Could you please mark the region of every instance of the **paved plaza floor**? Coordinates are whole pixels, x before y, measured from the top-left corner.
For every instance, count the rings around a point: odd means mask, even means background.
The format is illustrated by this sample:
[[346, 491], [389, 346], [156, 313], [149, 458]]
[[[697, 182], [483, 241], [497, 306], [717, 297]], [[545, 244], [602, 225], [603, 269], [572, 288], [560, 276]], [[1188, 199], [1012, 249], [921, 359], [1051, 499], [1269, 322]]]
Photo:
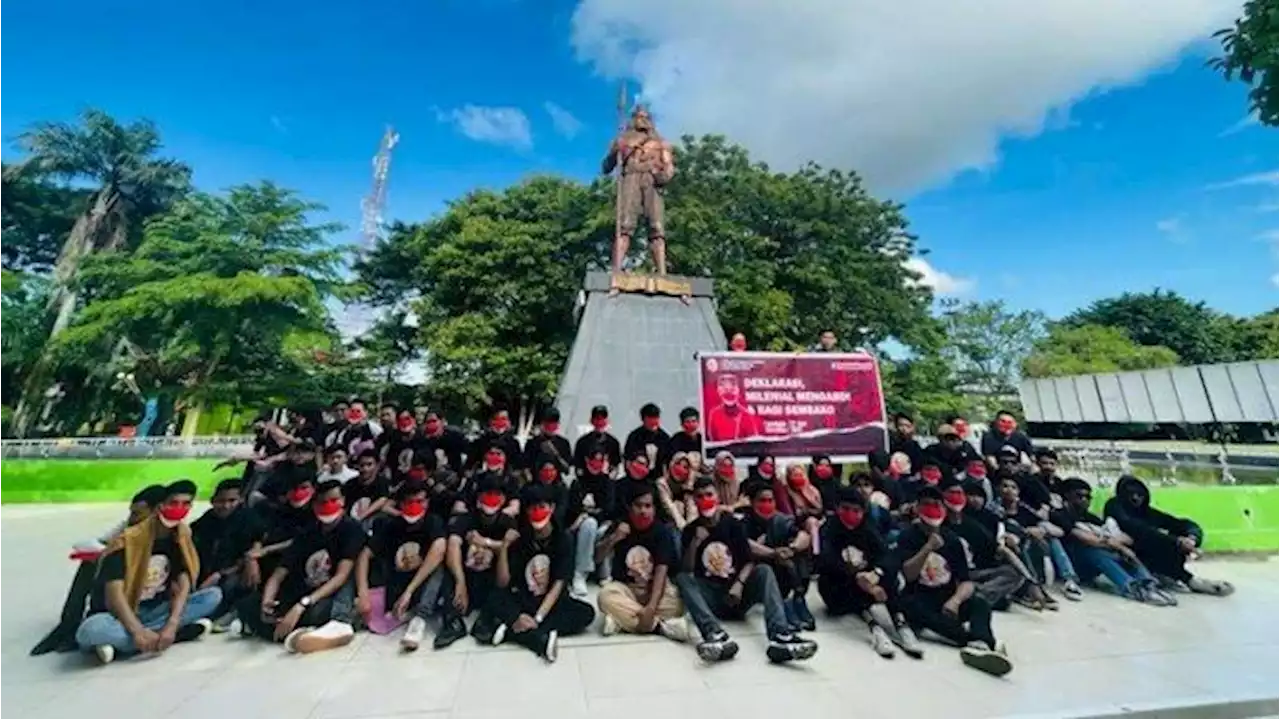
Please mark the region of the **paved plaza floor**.
[[931, 645], [924, 660], [883, 660], [873, 654], [857, 621], [820, 619], [819, 654], [807, 664], [781, 667], [767, 664], [758, 609], [746, 623], [728, 626], [743, 648], [734, 662], [702, 666], [692, 648], [655, 638], [582, 636], [564, 641], [558, 662], [548, 667], [524, 649], [479, 647], [468, 637], [446, 651], [400, 655], [395, 639], [361, 634], [346, 648], [309, 656], [292, 656], [266, 642], [219, 636], [175, 647], [160, 658], [125, 660], [98, 668], [80, 654], [27, 657], [28, 650], [54, 623], [73, 567], [66, 557], [69, 546], [111, 524], [120, 512], [114, 507], [6, 506], [0, 510], [0, 697], [5, 717], [50, 719], [182, 717], [186, 719], [467, 719], [524, 717], [705, 719], [898, 717], [1095, 716], [1165, 706], [1277, 697], [1280, 567], [1275, 558], [1200, 561], [1197, 572], [1234, 582], [1239, 592], [1226, 599], [1183, 595], [1178, 608], [1153, 608], [1092, 592], [1079, 604], [1064, 602], [1061, 613], [1036, 614], [1020, 609], [996, 614], [996, 634], [1007, 642], [1016, 669], [1000, 680], [963, 668], [954, 649]]

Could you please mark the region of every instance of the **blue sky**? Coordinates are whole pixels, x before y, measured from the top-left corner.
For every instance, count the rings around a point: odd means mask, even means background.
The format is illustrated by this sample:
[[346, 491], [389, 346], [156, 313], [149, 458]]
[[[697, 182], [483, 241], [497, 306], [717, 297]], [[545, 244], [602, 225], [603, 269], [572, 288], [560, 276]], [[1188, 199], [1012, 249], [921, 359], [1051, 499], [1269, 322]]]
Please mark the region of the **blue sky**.
[[[1169, 0], [1158, 34], [1141, 12], [1111, 19], [1106, 3], [1046, 3], [1044, 17], [1018, 16], [1018, 3], [1007, 2], [1008, 22], [1025, 29], [1043, 22], [1077, 52], [1040, 58], [1030, 42], [1001, 48], [991, 40], [1009, 35], [998, 27], [948, 27], [945, 61], [882, 84], [870, 76], [870, 40], [859, 57], [839, 54], [851, 43], [822, 44], [823, 27], [848, 22], [849, 31], [884, 37], [912, 20], [881, 16], [852, 0], [823, 15], [816, 0], [800, 14], [754, 2], [689, 4], [652, 0], [640, 19], [618, 1], [434, 0], [411, 3], [298, 2], [193, 4], [122, 3], [107, 14], [85, 0], [56, 0], [6, 6], [4, 136], [7, 141], [32, 120], [72, 118], [81, 107], [97, 106], [123, 119], [146, 116], [158, 122], [170, 152], [193, 166], [198, 185], [211, 190], [266, 177], [324, 203], [351, 229], [338, 240], [354, 241], [361, 197], [369, 190], [371, 157], [387, 122], [402, 133], [391, 168], [388, 217], [420, 220], [472, 186], [502, 186], [534, 171], [589, 177], [614, 126], [615, 75], [631, 76], [643, 87], [666, 134], [720, 128], [779, 166], [806, 158], [865, 170], [879, 194], [902, 199], [942, 290], [967, 298], [998, 298], [1057, 316], [1099, 297], [1161, 285], [1235, 313], [1255, 313], [1276, 305], [1277, 131], [1245, 122], [1245, 87], [1224, 82], [1203, 66], [1206, 35], [1222, 23], [1223, 9], [1198, 0]], [[768, 30], [769, 69], [787, 69], [780, 82], [746, 63], [715, 60], [708, 48], [732, 46]], [[1095, 49], [1079, 49], [1070, 28], [1102, 25], [1134, 38], [1129, 54], [1116, 53], [1103, 32]], [[832, 127], [830, 134], [807, 144], [812, 126]], [[826, 102], [851, 86], [846, 105]]]

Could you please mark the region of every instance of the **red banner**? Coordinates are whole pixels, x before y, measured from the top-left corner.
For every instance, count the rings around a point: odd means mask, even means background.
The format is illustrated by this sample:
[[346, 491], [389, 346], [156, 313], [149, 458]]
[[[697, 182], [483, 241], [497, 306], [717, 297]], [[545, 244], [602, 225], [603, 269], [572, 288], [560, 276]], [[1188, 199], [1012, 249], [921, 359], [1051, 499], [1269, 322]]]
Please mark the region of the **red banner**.
[[864, 353], [811, 353], [719, 352], [699, 354], [704, 448], [709, 457], [725, 449], [740, 458], [769, 454], [781, 457], [806, 457], [820, 453], [841, 460], [886, 448], [887, 437], [884, 405], [878, 366], [874, 357]]

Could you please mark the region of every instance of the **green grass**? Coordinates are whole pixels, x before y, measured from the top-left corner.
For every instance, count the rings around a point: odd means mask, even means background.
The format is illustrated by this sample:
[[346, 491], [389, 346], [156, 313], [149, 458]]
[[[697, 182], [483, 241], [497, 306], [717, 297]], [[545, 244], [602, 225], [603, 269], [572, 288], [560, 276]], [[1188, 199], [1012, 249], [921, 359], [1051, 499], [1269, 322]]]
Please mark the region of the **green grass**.
[[215, 457], [206, 459], [50, 460], [11, 459], [0, 465], [0, 503], [8, 504], [27, 503], [57, 503], [126, 502], [142, 487], [152, 484], [166, 484], [179, 479], [190, 479], [198, 485], [200, 498], [207, 499], [219, 480], [239, 477], [240, 468], [223, 469], [214, 474]]

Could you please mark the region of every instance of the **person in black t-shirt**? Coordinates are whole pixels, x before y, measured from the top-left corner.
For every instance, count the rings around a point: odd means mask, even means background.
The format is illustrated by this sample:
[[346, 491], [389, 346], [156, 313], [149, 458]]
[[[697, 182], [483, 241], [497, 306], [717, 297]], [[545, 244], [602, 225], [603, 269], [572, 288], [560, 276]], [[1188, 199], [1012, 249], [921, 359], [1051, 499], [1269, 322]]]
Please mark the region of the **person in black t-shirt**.
[[376, 452], [371, 448], [361, 454], [357, 461], [358, 473], [356, 477], [342, 485], [345, 504], [351, 517], [361, 524], [366, 531], [370, 530], [374, 521], [391, 501], [389, 484], [378, 472], [379, 464]]
[[194, 578], [199, 575], [199, 561], [190, 530], [184, 522], [190, 511], [197, 487], [190, 480], [181, 480], [166, 487], [165, 498], [154, 515], [127, 528], [110, 542], [99, 562], [99, 569], [90, 603], [90, 613], [76, 630], [75, 639], [81, 650], [94, 652], [102, 664], [112, 661], [117, 654], [165, 652], [174, 642], [198, 639], [210, 629], [211, 623], [207, 618], [219, 605], [222, 595], [217, 586], [193, 591]]
[[[994, 609], [1003, 610], [1008, 608], [1010, 600], [1023, 592], [1028, 577], [1019, 571], [1021, 562], [1011, 550], [1011, 544], [1017, 544], [1012, 535], [1005, 537], [997, 517], [984, 509], [980, 501], [976, 509], [969, 511], [969, 498], [963, 485], [953, 480], [944, 484], [941, 491], [944, 505], [948, 512], [947, 528], [959, 538], [964, 549], [970, 578], [975, 585], [976, 594], [986, 600]], [[981, 486], [972, 485], [976, 499], [982, 496]], [[1038, 603], [1035, 608], [1042, 609], [1044, 604]]]
[[440, 571], [445, 559], [447, 541], [444, 520], [428, 511], [428, 490], [424, 483], [410, 480], [404, 483], [395, 494], [397, 514], [379, 523], [367, 545], [362, 550], [356, 562], [356, 609], [365, 619], [365, 624], [376, 634], [388, 634], [407, 619], [409, 624], [400, 645], [407, 651], [417, 650], [425, 635], [426, 619], [434, 614], [440, 594], [444, 572]]
[[817, 644], [794, 635], [787, 620], [782, 597], [774, 572], [767, 564], [757, 564], [752, 557], [745, 526], [731, 514], [722, 512], [715, 485], [710, 478], [700, 478], [695, 485], [694, 496], [699, 515], [697, 520], [685, 527], [683, 534], [683, 571], [677, 574], [676, 581], [681, 596], [702, 638], [697, 648], [699, 657], [708, 662], [731, 659], [738, 651], [737, 645], [722, 628], [717, 618], [741, 619], [749, 608], [758, 603], [764, 606], [766, 632], [769, 638], [768, 657], [774, 663], [808, 659], [817, 652]]
[[[496, 552], [517, 539], [515, 520], [504, 511], [504, 506], [509, 506], [508, 493], [509, 487], [501, 474], [485, 472], [472, 478], [468, 494], [470, 511], [453, 517], [450, 524], [446, 560], [449, 572], [441, 592], [447, 603], [442, 627], [433, 644], [438, 649], [447, 647], [467, 634], [465, 618], [471, 611], [485, 605], [496, 584]], [[472, 635], [482, 644], [490, 643], [497, 628], [492, 618], [482, 614], [473, 624]]]
[[640, 634], [656, 633], [678, 642], [688, 642], [691, 630], [684, 618], [684, 608], [672, 576], [677, 569], [677, 556], [670, 536], [656, 524], [655, 494], [646, 486], [633, 486], [629, 489], [627, 518], [616, 523], [597, 551], [598, 559], [612, 556], [611, 569], [613, 581], [602, 586], [598, 598], [598, 606], [603, 616], [602, 633], [606, 637], [621, 632]]
[[211, 501], [212, 507], [190, 525], [201, 564], [201, 574], [197, 583], [199, 588], [218, 586], [223, 594], [222, 603], [214, 614], [216, 631], [222, 631], [234, 617], [232, 610], [238, 601], [256, 588], [260, 582], [258, 567], [247, 558], [248, 552], [261, 541], [265, 533], [259, 514], [244, 506], [241, 494], [243, 484], [241, 480], [228, 479], [218, 483]]
[[359, 399], [352, 399], [346, 413], [347, 424], [338, 434], [336, 444], [345, 449], [349, 457], [358, 456], [366, 450], [375, 448], [377, 437], [383, 431], [370, 423], [365, 403]]
[[[471, 443], [467, 451], [467, 469], [473, 473], [479, 470], [508, 472], [514, 474], [521, 470], [522, 450], [513, 430], [508, 410], [501, 408], [496, 408], [491, 411], [488, 428]], [[493, 450], [498, 450], [496, 455]]]
[[551, 487], [539, 482], [525, 487], [521, 494], [522, 517], [519, 522], [519, 535], [514, 543], [502, 545], [498, 550], [496, 565], [496, 588], [491, 594], [483, 613], [493, 616], [497, 623], [492, 642], [497, 645], [508, 639], [531, 650], [549, 662], [556, 661], [559, 637], [583, 633], [594, 619], [595, 612], [591, 605], [564, 595], [573, 570], [573, 543], [568, 534], [555, 523]]
[[338, 595], [351, 580], [355, 562], [367, 537], [357, 522], [349, 517], [345, 510], [341, 484], [334, 479], [317, 486], [310, 503], [315, 521], [290, 543], [278, 567], [274, 570], [261, 591], [242, 600], [237, 609], [245, 633], [280, 642], [291, 652], [308, 653], [345, 645], [354, 638], [354, 629], [338, 602]]
[[1011, 447], [1017, 452], [1017, 463], [1030, 462], [1035, 453], [1033, 443], [1027, 435], [1017, 429], [1017, 421], [1009, 411], [1000, 411], [990, 426], [989, 431], [983, 434], [981, 441], [981, 454], [994, 467], [997, 462], [999, 451], [1006, 447]]
[[774, 487], [770, 484], [758, 482], [749, 485], [747, 493], [752, 505], [743, 518], [753, 559], [772, 568], [782, 594], [787, 621], [794, 631], [816, 631], [816, 621], [807, 605], [806, 597], [813, 568], [812, 537], [796, 523], [794, 518], [778, 511]]
[[397, 417], [394, 427], [390, 427], [380, 435], [378, 439], [382, 446], [382, 465], [393, 486], [398, 485], [405, 480], [418, 455], [427, 450], [422, 436], [417, 429], [416, 422], [411, 412], [402, 410]]
[[659, 458], [659, 464], [666, 465], [669, 461], [671, 456], [681, 452], [699, 458], [699, 464], [703, 451], [703, 438], [700, 428], [700, 413], [695, 407], [686, 407], [680, 411], [681, 430], [670, 437], [664, 456]]
[[461, 431], [447, 425], [445, 419], [438, 411], [428, 410], [424, 417], [422, 436], [425, 447], [435, 457], [435, 467], [440, 468], [446, 467], [459, 475], [466, 469], [469, 458], [466, 454], [469, 442]]
[[871, 647], [885, 659], [894, 656], [894, 643], [910, 656], [921, 659], [923, 651], [912, 629], [907, 625], [898, 602], [898, 570], [882, 537], [868, 518], [868, 505], [862, 492], [855, 487], [839, 489], [835, 516], [824, 523], [821, 532], [820, 552], [817, 558], [818, 590], [830, 614], [836, 616], [856, 614], [868, 624]]
[[974, 458], [982, 459], [972, 444], [964, 440], [952, 424], [942, 424], [936, 430], [937, 443], [925, 448], [922, 455], [924, 461], [922, 466], [927, 465], [929, 460], [933, 461], [935, 465], [943, 469], [947, 477], [954, 477], [962, 472], [969, 461]]
[[542, 416], [539, 431], [527, 440], [523, 452], [522, 466], [532, 473], [536, 472], [535, 463], [548, 459], [552, 460], [561, 474], [568, 474], [573, 468], [573, 453], [568, 440], [560, 434], [560, 411], [553, 407], [547, 409]]
[[623, 456], [630, 458], [638, 452], [644, 453], [650, 467], [657, 467], [661, 458], [666, 455], [671, 436], [661, 426], [661, 410], [656, 404], [648, 403], [640, 409], [641, 425], [629, 433], [623, 446]]
[[584, 467], [568, 491], [568, 508], [565, 518], [567, 528], [575, 537], [575, 573], [573, 584], [576, 591], [580, 576], [584, 588], [587, 577], [596, 572], [601, 579], [608, 577], [607, 565], [594, 559], [598, 541], [603, 534], [608, 531], [610, 514], [615, 506], [615, 481], [607, 474], [608, 460], [604, 451], [599, 449], [587, 457]]
[[1002, 645], [997, 642], [991, 628], [991, 605], [975, 592], [976, 588], [969, 576], [968, 561], [960, 538], [945, 526], [947, 511], [940, 492], [932, 486], [921, 490], [917, 497], [917, 521], [904, 530], [898, 541], [894, 565], [899, 566], [906, 584], [901, 596], [902, 610], [913, 629], [928, 629], [946, 640], [962, 647], [961, 658], [966, 665], [996, 676], [1006, 674], [1013, 668]]
[[260, 503], [253, 508], [263, 529], [260, 541], [254, 545], [246, 556], [246, 576], [253, 575], [258, 577], [257, 585], [271, 575], [294, 538], [311, 526], [315, 521], [310, 503], [315, 493], [314, 480], [303, 472], [290, 477], [291, 484], [281, 489], [280, 496]]
[[607, 406], [599, 405], [591, 409], [591, 420], [592, 430], [580, 436], [574, 444], [574, 465], [580, 477], [586, 468], [588, 457], [598, 450], [603, 452], [607, 461], [603, 471], [612, 476], [623, 460], [621, 446], [616, 437], [609, 432], [609, 415]]
[[900, 452], [906, 455], [910, 462], [909, 474], [917, 471], [923, 458], [924, 449], [916, 438], [915, 433], [916, 429], [913, 419], [905, 413], [895, 413], [892, 418], [894, 429], [890, 435], [889, 454]]

